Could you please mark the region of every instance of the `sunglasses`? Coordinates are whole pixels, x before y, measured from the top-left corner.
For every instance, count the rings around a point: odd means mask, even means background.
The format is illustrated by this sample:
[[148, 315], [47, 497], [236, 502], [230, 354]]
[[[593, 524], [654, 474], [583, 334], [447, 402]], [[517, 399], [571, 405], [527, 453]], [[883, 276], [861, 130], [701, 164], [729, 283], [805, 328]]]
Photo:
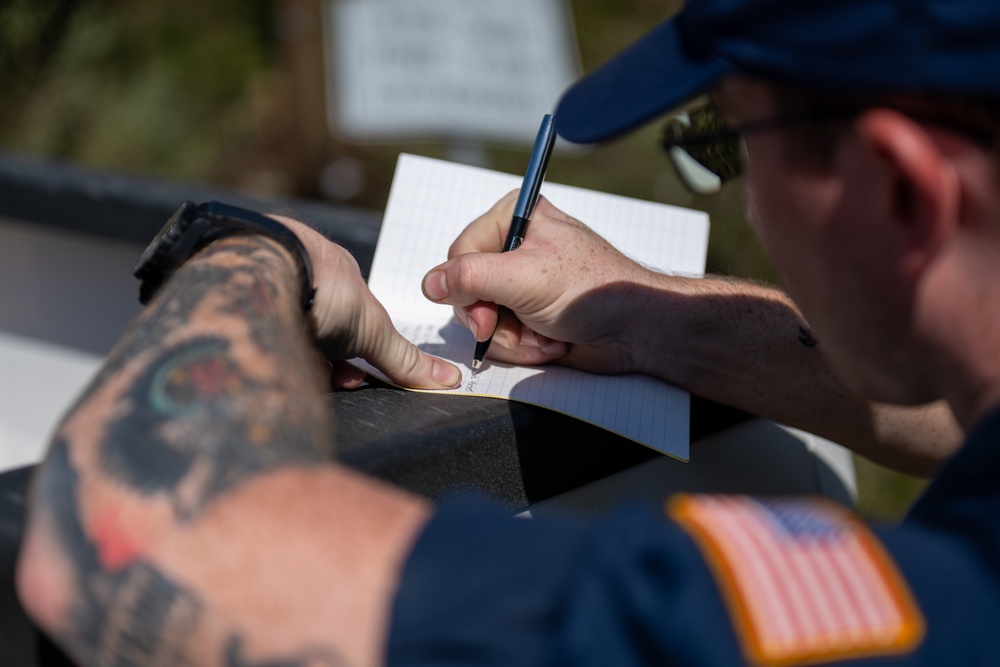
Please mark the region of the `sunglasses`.
[[[724, 183], [738, 177], [742, 171], [743, 138], [746, 134], [777, 129], [807, 122], [836, 119], [850, 119], [859, 115], [866, 107], [820, 107], [783, 114], [731, 127], [711, 105], [707, 104], [674, 116], [664, 128], [661, 145], [667, 153], [682, 183], [694, 194], [711, 194], [719, 191]], [[919, 114], [907, 113], [915, 121], [938, 125], [962, 133], [981, 145], [992, 146], [995, 140], [988, 133], [957, 124], [950, 120], [930, 117]]]
[[682, 183], [694, 194], [711, 194], [719, 191], [724, 183], [738, 177], [742, 171], [743, 137], [749, 133], [767, 131], [805, 122], [836, 118], [847, 118], [857, 115], [862, 110], [857, 108], [818, 108], [775, 116], [736, 126], [729, 126], [721, 114], [707, 104], [674, 116], [664, 128], [661, 144], [666, 151]]

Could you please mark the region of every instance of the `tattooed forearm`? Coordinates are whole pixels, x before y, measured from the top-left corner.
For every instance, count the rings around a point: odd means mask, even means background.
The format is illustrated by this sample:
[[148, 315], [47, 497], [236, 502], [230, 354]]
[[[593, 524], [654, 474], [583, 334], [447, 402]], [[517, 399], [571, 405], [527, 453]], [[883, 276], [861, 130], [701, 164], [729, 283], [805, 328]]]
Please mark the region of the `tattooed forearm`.
[[[174, 570], [166, 571], [158, 553], [132, 540], [110, 516], [125, 506], [131, 523], [155, 516], [158, 528], [181, 540], [197, 529], [209, 506], [237, 487], [283, 468], [321, 465], [329, 459], [329, 425], [316, 360], [299, 303], [296, 266], [282, 248], [255, 236], [219, 241], [175, 273], [113, 351], [95, 381], [66, 417], [38, 479], [34, 512], [48, 517], [44, 523], [69, 570], [69, 591], [59, 609], [58, 638], [82, 664], [103, 667], [184, 667], [208, 656], [235, 665], [249, 664], [239, 642], [225, 644], [234, 631], [214, 626], [211, 649], [190, 646], [211, 618], [210, 589], [183, 583], [177, 572], [189, 573], [182, 561], [169, 561]], [[327, 653], [307, 651], [295, 665], [335, 665]]]
[[188, 322], [192, 313], [213, 286], [227, 282], [233, 278], [234, 272], [231, 268], [208, 265], [185, 267], [193, 288], [173, 294], [165, 303], [158, 303], [145, 311], [127, 328], [121, 339], [108, 356], [99, 373], [76, 402], [71, 412], [83, 405], [112, 377], [119, 372], [140, 353], [158, 344], [162, 339], [163, 333]]
[[59, 639], [73, 654], [98, 667], [164, 667], [187, 664], [187, 644], [201, 614], [200, 604], [194, 595], [174, 583], [144, 560], [139, 553], [114, 553], [111, 545], [98, 543], [87, 535], [78, 511], [79, 479], [69, 460], [67, 442], [60, 440], [54, 444], [37, 485], [38, 511], [48, 514], [58, 528], [56, 535], [73, 569], [74, 592], [65, 627], [61, 629]]
[[[85, 403], [110, 377], [119, 372], [139, 354], [162, 343], [164, 336], [190, 322], [191, 317], [209, 295], [225, 294], [229, 302], [219, 307], [219, 312], [248, 318], [247, 322], [262, 348], [274, 350], [280, 341], [274, 334], [274, 322], [259, 322], [257, 318], [272, 319], [276, 311], [279, 291], [272, 275], [281, 269], [282, 259], [275, 254], [275, 250], [259, 239], [245, 237], [232, 240], [224, 245], [217, 244], [204, 249], [197, 263], [187, 265], [163, 288], [161, 296], [130, 325], [119, 342], [109, 355], [99, 374], [76, 403], [74, 409]], [[249, 259], [253, 262], [244, 266], [219, 265], [207, 263], [223, 254]]]
[[[109, 422], [101, 448], [101, 461], [107, 472], [144, 494], [168, 493], [181, 519], [194, 518], [210, 500], [254, 475], [280, 466], [318, 463], [329, 457], [327, 415], [319, 399], [312, 352], [304, 336], [302, 318], [294, 297], [294, 266], [263, 240], [247, 236], [212, 246], [192, 265], [181, 268], [118, 347], [87, 396], [93, 395], [129, 365], [140, 369], [130, 387], [116, 399], [120, 408]], [[194, 319], [227, 325], [228, 336], [184, 335]], [[232, 352], [237, 344], [252, 351], [253, 364]], [[277, 280], [284, 268], [288, 284]]]
[[126, 398], [130, 409], [110, 424], [101, 451], [101, 459], [108, 473], [145, 494], [169, 493], [181, 519], [195, 516], [207, 502], [251, 476], [283, 465], [320, 463], [327, 458], [323, 431], [315, 429], [315, 417], [307, 402], [289, 400], [280, 381], [254, 380], [233, 360], [228, 341], [221, 338], [207, 337], [192, 339], [169, 350], [152, 362], [132, 385]]

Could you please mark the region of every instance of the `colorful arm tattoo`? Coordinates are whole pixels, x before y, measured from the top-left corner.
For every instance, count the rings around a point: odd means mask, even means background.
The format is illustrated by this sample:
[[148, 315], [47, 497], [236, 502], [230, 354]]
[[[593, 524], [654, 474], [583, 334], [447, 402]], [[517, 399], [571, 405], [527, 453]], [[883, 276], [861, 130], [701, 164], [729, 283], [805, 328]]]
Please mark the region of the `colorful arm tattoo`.
[[[68, 562], [73, 586], [56, 639], [84, 664], [102, 667], [185, 666], [204, 660], [205, 648], [191, 646], [209, 612], [203, 593], [191, 589], [159, 569], [140, 544], [131, 544], [87, 511], [88, 494], [112, 485], [134, 508], [166, 501], [178, 531], [194, 523], [211, 505], [251, 479], [288, 467], [322, 465], [330, 459], [330, 431], [314, 351], [296, 295], [295, 265], [275, 243], [245, 235], [214, 244], [177, 272], [124, 336], [97, 377], [64, 420], [36, 482], [33, 513], [45, 518], [37, 524], [49, 527], [61, 561]], [[215, 664], [237, 667], [326, 667], [343, 664], [337, 651], [324, 647], [304, 646], [299, 655], [248, 660], [242, 635], [234, 629], [214, 651]]]

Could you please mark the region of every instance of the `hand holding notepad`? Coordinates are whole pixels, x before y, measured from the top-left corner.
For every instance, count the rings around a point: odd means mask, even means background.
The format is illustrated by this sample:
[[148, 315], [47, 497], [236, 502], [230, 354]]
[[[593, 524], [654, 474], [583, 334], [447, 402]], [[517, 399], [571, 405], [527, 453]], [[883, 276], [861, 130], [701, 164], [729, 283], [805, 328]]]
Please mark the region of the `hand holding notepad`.
[[[476, 344], [471, 333], [454, 319], [451, 307], [427, 302], [419, 286], [425, 273], [446, 259], [449, 246], [464, 228], [506, 193], [519, 185], [519, 177], [404, 154], [399, 160], [368, 284], [388, 311], [400, 332], [423, 350], [449, 360], [464, 371], [462, 387], [449, 393], [500, 397], [540, 405], [595, 424], [679, 458], [687, 459], [689, 394], [657, 379], [637, 375], [599, 376], [560, 366], [520, 367], [489, 361], [471, 384], [470, 351]], [[707, 218], [703, 213], [548, 183], [541, 192], [558, 208], [584, 221], [629, 257], [648, 266], [685, 275], [700, 275], [704, 269], [708, 227]], [[356, 360], [363, 368], [384, 379], [376, 369]]]

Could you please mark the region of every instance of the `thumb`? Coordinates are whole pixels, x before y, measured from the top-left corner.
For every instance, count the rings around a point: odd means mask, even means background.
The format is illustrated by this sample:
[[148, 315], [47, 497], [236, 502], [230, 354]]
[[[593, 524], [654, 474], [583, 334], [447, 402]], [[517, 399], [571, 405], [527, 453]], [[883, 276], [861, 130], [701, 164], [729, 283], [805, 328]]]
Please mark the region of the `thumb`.
[[484, 341], [493, 334], [498, 318], [497, 303], [515, 307], [514, 280], [505, 280], [501, 277], [510, 273], [510, 264], [504, 256], [498, 253], [467, 253], [449, 260], [428, 272], [421, 283], [424, 296], [432, 301], [453, 306], [458, 320], [470, 329], [477, 341]]
[[378, 308], [367, 311], [371, 318], [361, 326], [368, 328], [367, 335], [362, 335], [358, 345], [357, 354], [384, 373], [390, 381], [399, 386], [424, 389], [448, 389], [457, 387], [462, 381], [461, 371], [452, 364], [424, 352], [398, 332], [383, 309]]
[[461, 307], [467, 307], [480, 302], [501, 304], [516, 310], [517, 286], [515, 264], [511, 259], [514, 253], [467, 253], [448, 260], [428, 272], [422, 282], [423, 293], [430, 301]]

